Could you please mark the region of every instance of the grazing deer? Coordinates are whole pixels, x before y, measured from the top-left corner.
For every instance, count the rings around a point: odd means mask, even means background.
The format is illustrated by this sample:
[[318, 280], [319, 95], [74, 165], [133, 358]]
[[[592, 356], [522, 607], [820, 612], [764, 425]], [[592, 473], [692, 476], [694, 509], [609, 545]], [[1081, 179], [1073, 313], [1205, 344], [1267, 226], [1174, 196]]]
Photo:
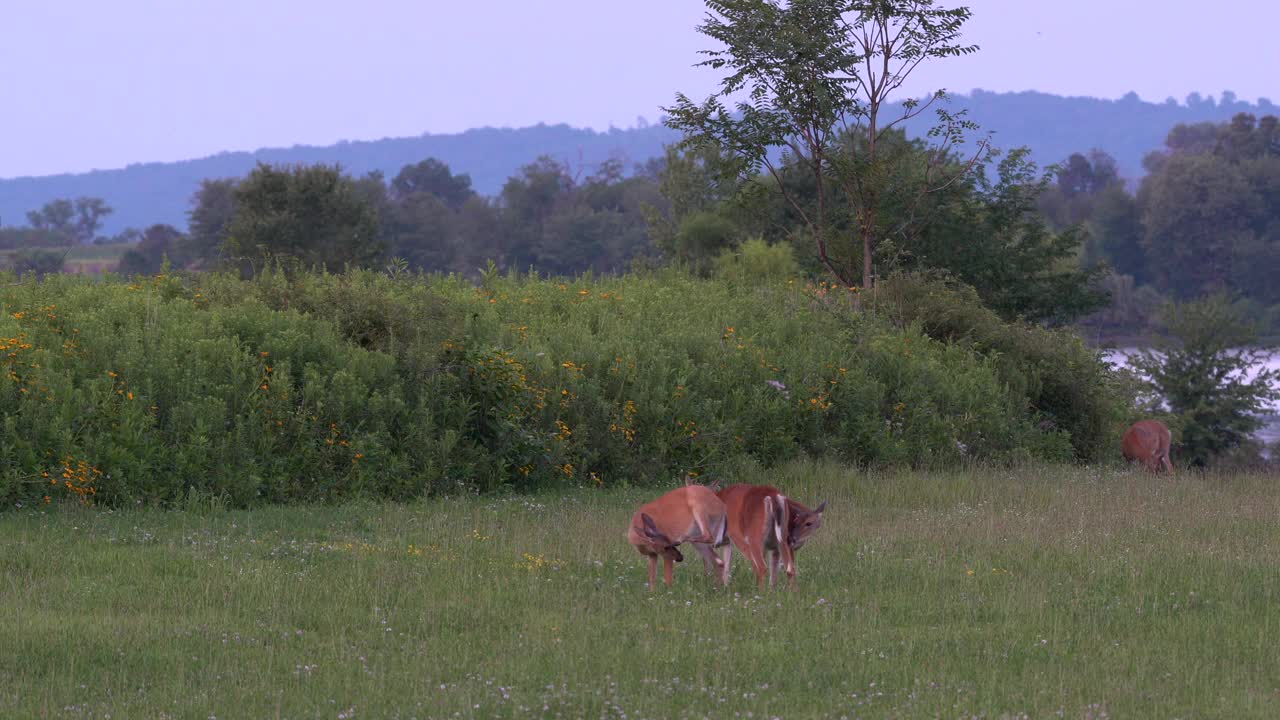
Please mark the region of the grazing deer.
[[[827, 504], [824, 500], [818, 507], [812, 510], [782, 494], [775, 486], [736, 484], [719, 491], [718, 495], [725, 505], [728, 516], [728, 531], [732, 542], [751, 562], [761, 591], [765, 586], [766, 567], [765, 554], [769, 553], [768, 576], [771, 587], [775, 582], [780, 561], [788, 577], [789, 587], [795, 588], [796, 568], [794, 554], [822, 524], [822, 515]], [[715, 568], [720, 569], [722, 582], [727, 586], [731, 569], [732, 551], [727, 545], [719, 558], [707, 544], [695, 544], [710, 573]]]
[[1142, 420], [1131, 426], [1124, 434], [1122, 440], [1122, 452], [1125, 459], [1131, 462], [1137, 461], [1152, 472], [1173, 471], [1170, 455], [1171, 434], [1166, 425], [1156, 420]]
[[683, 542], [703, 543], [717, 547], [728, 545], [726, 509], [724, 504], [713, 491], [704, 486], [694, 484], [678, 488], [642, 506], [634, 513], [627, 533], [629, 542], [649, 560], [649, 591], [655, 588], [657, 557], [662, 556], [664, 563], [664, 581], [669, 587], [672, 583], [673, 562], [683, 562], [683, 556], [676, 547]]

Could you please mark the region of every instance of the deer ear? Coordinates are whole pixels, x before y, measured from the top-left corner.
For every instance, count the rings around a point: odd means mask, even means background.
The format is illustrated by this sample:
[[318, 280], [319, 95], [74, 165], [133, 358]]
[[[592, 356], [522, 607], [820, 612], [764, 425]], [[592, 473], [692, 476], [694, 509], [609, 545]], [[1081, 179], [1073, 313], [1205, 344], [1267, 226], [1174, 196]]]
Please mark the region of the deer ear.
[[642, 513], [641, 517], [643, 525], [643, 529], [645, 534], [652, 539], [662, 535], [661, 534], [652, 518], [648, 514]]
[[821, 514], [825, 509], [827, 505], [827, 501], [824, 500], [819, 506], [812, 511], [812, 513]]

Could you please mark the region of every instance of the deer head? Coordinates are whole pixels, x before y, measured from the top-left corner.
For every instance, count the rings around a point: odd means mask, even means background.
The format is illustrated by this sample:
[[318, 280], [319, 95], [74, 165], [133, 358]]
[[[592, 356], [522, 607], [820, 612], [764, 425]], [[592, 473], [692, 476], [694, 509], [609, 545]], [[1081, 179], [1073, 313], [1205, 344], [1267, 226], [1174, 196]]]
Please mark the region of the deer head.
[[811, 510], [803, 510], [793, 504], [791, 511], [792, 515], [788, 539], [788, 543], [792, 549], [797, 549], [803, 546], [809, 537], [813, 535], [822, 525], [823, 515], [827, 502], [823, 501], [820, 505]]
[[683, 562], [683, 555], [669, 537], [659, 530], [651, 517], [647, 514], [641, 514], [642, 526], [639, 531], [646, 541], [647, 547], [656, 555], [667, 557], [677, 562]]

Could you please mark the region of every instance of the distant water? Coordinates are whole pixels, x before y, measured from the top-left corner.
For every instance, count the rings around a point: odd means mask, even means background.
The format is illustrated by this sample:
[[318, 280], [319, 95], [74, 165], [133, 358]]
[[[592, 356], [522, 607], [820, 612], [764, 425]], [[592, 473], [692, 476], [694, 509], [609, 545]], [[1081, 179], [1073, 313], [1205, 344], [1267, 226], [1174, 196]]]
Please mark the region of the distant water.
[[[1268, 446], [1280, 439], [1280, 403], [1272, 403], [1264, 417], [1265, 425], [1255, 433], [1254, 437]], [[1128, 365], [1128, 359], [1131, 354], [1137, 352], [1138, 348], [1121, 348], [1102, 351], [1102, 356], [1104, 360], [1116, 366], [1123, 367]], [[1280, 369], [1280, 353], [1273, 353], [1267, 358], [1263, 367], [1272, 370]]]

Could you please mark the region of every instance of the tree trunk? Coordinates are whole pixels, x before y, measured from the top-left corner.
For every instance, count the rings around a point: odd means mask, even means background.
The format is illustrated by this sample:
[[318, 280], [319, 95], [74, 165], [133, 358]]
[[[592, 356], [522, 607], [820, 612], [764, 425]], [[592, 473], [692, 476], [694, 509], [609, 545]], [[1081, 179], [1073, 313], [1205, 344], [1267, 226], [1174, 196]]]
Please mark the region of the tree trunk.
[[872, 220], [874, 214], [864, 210], [860, 215], [859, 222], [859, 231], [861, 242], [862, 269], [861, 276], [861, 284], [855, 296], [854, 309], [859, 310], [863, 309], [861, 300], [864, 293], [868, 292], [872, 286], [873, 277], [874, 224]]

